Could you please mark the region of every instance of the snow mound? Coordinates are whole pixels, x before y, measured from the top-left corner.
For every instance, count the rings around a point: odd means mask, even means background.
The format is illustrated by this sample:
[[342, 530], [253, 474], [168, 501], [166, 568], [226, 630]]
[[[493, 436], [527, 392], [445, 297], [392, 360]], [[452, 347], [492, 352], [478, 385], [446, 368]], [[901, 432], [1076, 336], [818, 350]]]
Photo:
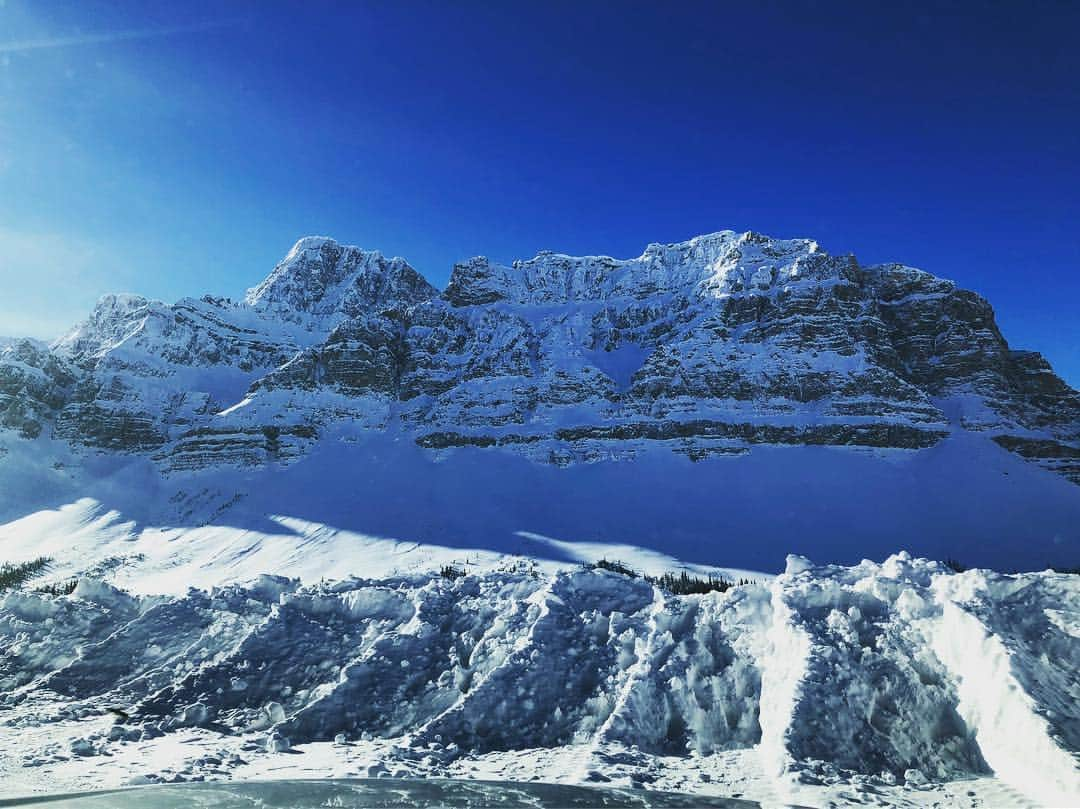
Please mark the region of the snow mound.
[[[1075, 709], [1080, 693], [1080, 645], [1070, 630], [1080, 612], [1080, 578], [1047, 572], [1005, 576], [982, 570], [961, 573], [904, 553], [850, 567], [817, 566], [801, 558], [768, 585], [742, 585], [721, 593], [677, 597], [638, 578], [597, 570], [502, 569], [452, 579], [426, 574], [311, 584], [273, 577], [168, 598], [129, 596], [86, 580], [67, 598], [12, 592], [0, 604], [0, 715], [21, 733], [0, 736], [0, 772], [14, 784], [55, 784], [76, 777], [75, 758], [100, 757], [91, 786], [109, 786], [142, 776], [157, 781], [266, 775], [298, 751], [332, 757], [323, 774], [363, 764], [364, 773], [483, 777], [483, 772], [582, 783], [597, 781], [810, 804], [874, 798], [892, 806], [948, 802], [961, 790], [1000, 802], [1076, 805], [1080, 798], [1080, 730]], [[145, 775], [145, 765], [169, 738], [184, 742], [181, 768], [173, 746], [169, 770]]]

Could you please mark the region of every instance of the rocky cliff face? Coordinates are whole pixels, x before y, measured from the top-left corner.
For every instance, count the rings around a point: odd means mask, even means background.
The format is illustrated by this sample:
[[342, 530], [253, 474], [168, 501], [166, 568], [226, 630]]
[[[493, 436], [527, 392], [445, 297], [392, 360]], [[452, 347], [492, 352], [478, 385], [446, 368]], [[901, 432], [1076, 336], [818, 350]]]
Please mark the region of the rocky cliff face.
[[661, 444], [693, 458], [744, 452], [755, 443], [849, 445], [917, 450], [930, 447], [953, 430], [982, 431], [1012, 452], [1080, 482], [1080, 399], [1037, 353], [1010, 350], [985, 299], [936, 276], [899, 264], [862, 266], [851, 256], [831, 256], [812, 242], [725, 231], [670, 245], [652, 244], [639, 258], [573, 257], [547, 252], [506, 267], [479, 257], [455, 266], [447, 289], [441, 294], [404, 261], [319, 238], [304, 238], [242, 302], [210, 297], [168, 305], [134, 296], [106, 296], [85, 322], [51, 347], [19, 340], [0, 348], [0, 425], [29, 440], [48, 435], [91, 448], [152, 454], [166, 472], [287, 461], [321, 438], [347, 438], [365, 430], [395, 430], [435, 453], [463, 446], [503, 448], [555, 465], [632, 456], [643, 447]]

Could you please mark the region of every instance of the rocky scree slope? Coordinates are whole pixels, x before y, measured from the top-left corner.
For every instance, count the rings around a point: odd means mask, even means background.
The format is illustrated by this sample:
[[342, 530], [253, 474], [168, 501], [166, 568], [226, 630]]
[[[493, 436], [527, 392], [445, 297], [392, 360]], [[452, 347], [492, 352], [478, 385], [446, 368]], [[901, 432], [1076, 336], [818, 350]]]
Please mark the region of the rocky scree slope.
[[395, 430], [435, 453], [463, 446], [506, 448], [549, 464], [632, 457], [643, 447], [661, 445], [694, 458], [743, 452], [752, 444], [816, 444], [922, 450], [956, 430], [978, 431], [1025, 458], [1080, 483], [1080, 395], [1065, 384], [1038, 353], [1010, 350], [985, 299], [946, 280], [900, 264], [862, 266], [851, 256], [830, 256], [814, 242], [724, 231], [669, 245], [651, 244], [639, 258], [573, 257], [547, 252], [506, 267], [481, 257], [456, 265], [442, 294], [404, 261], [318, 237], [301, 239], [270, 275], [240, 302], [211, 297], [166, 304], [132, 295], [106, 295], [85, 322], [51, 346], [24, 339], [0, 347], [0, 425], [27, 441], [51, 436], [81, 447], [151, 455], [166, 473], [223, 466], [254, 466], [295, 460], [323, 435]]

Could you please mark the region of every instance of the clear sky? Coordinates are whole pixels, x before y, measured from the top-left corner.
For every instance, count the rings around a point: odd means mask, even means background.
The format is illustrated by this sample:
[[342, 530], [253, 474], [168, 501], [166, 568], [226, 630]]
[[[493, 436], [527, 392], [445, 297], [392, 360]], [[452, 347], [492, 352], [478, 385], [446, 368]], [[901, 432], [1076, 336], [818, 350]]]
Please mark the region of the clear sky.
[[833, 253], [853, 252], [863, 261], [899, 260], [956, 280], [990, 298], [1011, 345], [1042, 350], [1074, 386], [1080, 381], [1080, 2], [927, 4], [759, 2], [734, 3], [582, 2], [371, 3], [63, 2], [0, 0], [0, 333], [53, 337], [81, 316], [104, 291], [133, 291], [168, 300], [211, 292], [236, 297], [266, 274], [299, 235], [320, 234], [405, 257], [437, 285], [445, 284], [452, 262], [480, 253], [505, 261], [544, 249], [634, 257], [651, 241], [673, 241], [724, 228], [815, 238]]

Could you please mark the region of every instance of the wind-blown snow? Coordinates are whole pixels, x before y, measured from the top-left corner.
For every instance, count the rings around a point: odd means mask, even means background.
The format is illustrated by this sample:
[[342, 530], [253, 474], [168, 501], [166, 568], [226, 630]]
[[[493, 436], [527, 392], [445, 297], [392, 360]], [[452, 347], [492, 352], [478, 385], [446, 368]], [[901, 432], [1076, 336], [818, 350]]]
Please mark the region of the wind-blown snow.
[[[774, 581], [698, 596], [673, 596], [641, 580], [600, 570], [542, 571], [526, 560], [505, 560], [501, 567], [455, 580], [423, 574], [303, 585], [280, 576], [174, 597], [133, 596], [86, 578], [69, 598], [14, 591], [0, 600], [0, 715], [11, 732], [0, 735], [0, 771], [6, 791], [264, 775], [418, 775], [632, 785], [809, 805], [829, 803], [1075, 805], [1080, 798], [1076, 702], [1080, 646], [1059, 624], [1080, 614], [1080, 580], [1067, 574], [954, 573], [940, 564], [898, 554], [879, 564], [865, 561], [853, 567], [819, 566], [797, 559]], [[111, 707], [131, 715], [116, 722]]]

